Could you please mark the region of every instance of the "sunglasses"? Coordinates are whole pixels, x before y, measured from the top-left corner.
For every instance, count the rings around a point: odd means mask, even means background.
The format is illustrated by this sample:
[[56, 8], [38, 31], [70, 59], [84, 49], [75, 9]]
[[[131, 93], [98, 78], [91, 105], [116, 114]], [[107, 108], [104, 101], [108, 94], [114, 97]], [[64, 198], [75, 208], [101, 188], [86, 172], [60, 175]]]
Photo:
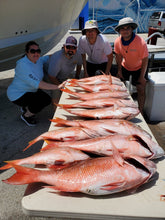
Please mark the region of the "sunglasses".
[[70, 49], [74, 50], [78, 47], [66, 45], [66, 49]]
[[40, 54], [41, 53], [41, 49], [35, 49], [37, 50], [33, 49], [31, 49], [28, 51], [32, 54], [39, 53]]

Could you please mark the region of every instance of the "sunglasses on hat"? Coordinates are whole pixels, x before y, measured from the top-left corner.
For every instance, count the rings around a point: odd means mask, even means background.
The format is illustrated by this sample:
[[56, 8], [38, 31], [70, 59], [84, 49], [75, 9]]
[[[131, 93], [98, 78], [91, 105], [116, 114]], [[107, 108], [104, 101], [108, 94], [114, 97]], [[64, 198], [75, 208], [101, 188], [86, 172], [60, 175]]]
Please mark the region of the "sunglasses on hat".
[[31, 49], [28, 51], [32, 54], [39, 53], [40, 54], [41, 53], [41, 49], [35, 49], [37, 50], [33, 49]]

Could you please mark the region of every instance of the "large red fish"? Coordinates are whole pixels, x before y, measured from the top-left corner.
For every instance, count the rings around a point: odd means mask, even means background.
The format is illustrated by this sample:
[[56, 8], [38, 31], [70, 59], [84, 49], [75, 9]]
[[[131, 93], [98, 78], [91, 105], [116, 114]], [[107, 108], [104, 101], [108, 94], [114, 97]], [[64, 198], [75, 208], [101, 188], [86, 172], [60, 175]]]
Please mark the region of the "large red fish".
[[110, 194], [132, 189], [136, 189], [143, 184], [149, 181], [149, 180], [153, 175], [156, 171], [156, 165], [151, 161], [147, 159], [142, 158], [133, 156], [126, 156], [121, 162], [120, 158], [117, 160], [111, 157], [103, 157], [91, 159], [79, 162], [73, 166], [67, 167], [61, 170], [39, 170], [20, 166], [16, 165], [13, 165], [17, 172], [12, 176], [6, 180], [3, 180], [5, 183], [18, 185], [23, 184], [27, 184], [35, 182], [42, 182], [48, 184], [52, 188], [58, 191], [73, 192], [81, 192], [86, 194], [95, 195], [103, 195]]
[[66, 141], [81, 140], [93, 137], [102, 136], [100, 135], [94, 131], [86, 128], [78, 127], [66, 127], [68, 128], [63, 128], [56, 130], [49, 131], [42, 134], [37, 137], [31, 141], [30, 141], [28, 146], [24, 149], [24, 151], [30, 147], [32, 145], [41, 140], [45, 140], [47, 139], [61, 141]]
[[149, 146], [149, 147], [154, 153], [158, 157], [160, 157], [164, 155], [164, 151], [159, 145], [159, 144], [152, 139], [151, 135], [139, 126], [133, 122], [121, 119], [112, 119], [92, 120], [66, 120], [59, 118], [55, 118], [50, 121], [57, 123], [56, 124], [56, 125], [65, 126], [79, 126], [81, 127], [90, 129], [101, 135], [99, 136], [106, 136], [111, 134], [115, 134], [134, 135], [140, 138], [138, 139], [142, 141], [143, 141], [143, 145]]
[[152, 159], [157, 158], [163, 155], [157, 155], [155, 151], [148, 145], [144, 144], [142, 140], [138, 136], [134, 135], [129, 135], [131, 136], [119, 134], [115, 134], [113, 135], [105, 136], [87, 139], [85, 140], [68, 142], [68, 141], [63, 142], [51, 141], [50, 140], [46, 141], [49, 144], [40, 150], [44, 151], [48, 149], [59, 148], [67, 147], [81, 150], [83, 151], [106, 156], [111, 156], [113, 152], [113, 145], [117, 148], [120, 153], [129, 153], [135, 155]]
[[84, 160], [89, 159], [89, 156], [79, 150], [71, 148], [62, 147], [60, 148], [54, 148], [44, 151], [34, 154], [31, 156], [24, 158], [10, 161], [6, 161], [8, 164], [0, 168], [0, 170], [8, 169], [12, 167], [11, 163], [12, 164], [19, 165], [28, 164], [41, 165], [45, 165], [48, 167], [55, 168], [59, 166], [65, 166], [76, 161]]
[[136, 108], [138, 107], [136, 103], [132, 100], [130, 99], [126, 99], [110, 98], [103, 98], [99, 99], [94, 99], [85, 101], [81, 101], [76, 103], [70, 104], [56, 104], [57, 106], [61, 106], [63, 108], [94, 108], [100, 108], [113, 106], [124, 107], [129, 107]]
[[96, 92], [88, 92], [84, 93], [76, 92], [72, 91], [65, 87], [66, 88], [60, 90], [68, 93], [80, 99], [81, 100], [88, 100], [104, 98], [127, 98], [129, 97], [129, 93], [126, 91], [115, 91], [107, 90]]
[[138, 108], [127, 107], [116, 106], [92, 109], [82, 109], [78, 110], [65, 108], [64, 105], [58, 105], [60, 106], [68, 112], [74, 115], [75, 115], [87, 118], [102, 119], [124, 119], [129, 120], [135, 118], [140, 112]]
[[72, 87], [78, 86], [89, 92], [96, 92], [104, 90], [119, 91], [127, 91], [127, 89], [124, 84], [123, 82], [123, 85], [110, 84], [106, 83], [107, 84], [103, 83], [98, 85], [94, 84], [86, 85], [85, 83], [81, 83], [77, 81], [71, 80], [73, 81], [68, 84], [70, 86], [74, 86]]

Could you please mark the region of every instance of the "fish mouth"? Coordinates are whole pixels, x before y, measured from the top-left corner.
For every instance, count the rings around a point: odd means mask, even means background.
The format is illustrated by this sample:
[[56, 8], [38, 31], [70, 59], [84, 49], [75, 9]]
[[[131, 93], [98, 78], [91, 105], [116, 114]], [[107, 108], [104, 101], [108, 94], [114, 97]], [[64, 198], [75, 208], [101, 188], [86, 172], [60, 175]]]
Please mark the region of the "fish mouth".
[[131, 157], [127, 157], [129, 158], [125, 158], [125, 161], [130, 164], [137, 168], [138, 169], [140, 169], [150, 174], [151, 174], [150, 170], [136, 159]]
[[[138, 142], [145, 148], [149, 151], [150, 151], [153, 156], [153, 153], [149, 146], [148, 145], [142, 138], [137, 135], [133, 135], [133, 136], [136, 140]], [[152, 157], [151, 155], [149, 158]]]

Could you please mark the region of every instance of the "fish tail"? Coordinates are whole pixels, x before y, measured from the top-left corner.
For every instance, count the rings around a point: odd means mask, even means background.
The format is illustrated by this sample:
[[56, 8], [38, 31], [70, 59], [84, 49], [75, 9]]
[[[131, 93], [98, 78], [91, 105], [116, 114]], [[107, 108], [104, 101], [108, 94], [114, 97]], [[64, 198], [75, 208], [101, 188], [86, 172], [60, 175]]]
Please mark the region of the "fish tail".
[[68, 87], [69, 86], [77, 86], [77, 84], [78, 84], [76, 79], [72, 79], [69, 83]]
[[72, 104], [57, 104], [57, 106], [61, 107], [63, 109], [67, 108], [71, 108], [72, 106]]
[[22, 151], [25, 151], [34, 144], [40, 140], [43, 140], [43, 137], [41, 136], [38, 137], [29, 142], [29, 145]]
[[7, 164], [1, 167], [0, 166], [0, 170], [4, 170], [12, 168], [12, 165], [10, 163], [14, 164], [18, 163], [16, 162], [20, 160], [13, 160], [11, 161], [4, 161], [6, 164], [7, 162]]
[[28, 184], [34, 182], [34, 181], [37, 182], [38, 170], [32, 169], [34, 168], [29, 168], [17, 165], [15, 165], [11, 163], [11, 166], [14, 167], [17, 172], [12, 176], [9, 178], [5, 180], [1, 180], [4, 182], [8, 184], [17, 185]]
[[61, 91], [74, 95], [75, 93], [70, 90], [66, 87], [63, 89], [61, 89]]
[[70, 79], [69, 83], [76, 83], [77, 81], [77, 79]]
[[55, 119], [50, 119], [51, 122], [55, 122], [58, 126], [59, 125], [72, 126], [73, 122], [71, 121], [66, 120], [58, 117], [53, 118]]

